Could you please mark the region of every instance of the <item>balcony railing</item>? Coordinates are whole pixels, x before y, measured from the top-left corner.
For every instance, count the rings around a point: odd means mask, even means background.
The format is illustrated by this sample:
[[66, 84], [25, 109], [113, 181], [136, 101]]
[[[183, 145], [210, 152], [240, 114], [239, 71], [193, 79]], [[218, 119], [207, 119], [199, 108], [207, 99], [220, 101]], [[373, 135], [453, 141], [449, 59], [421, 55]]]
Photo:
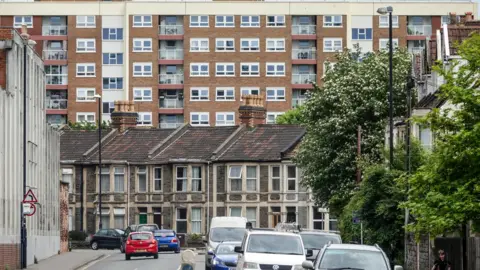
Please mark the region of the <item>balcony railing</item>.
[[67, 99], [47, 99], [46, 102], [46, 108], [49, 109], [55, 109], [62, 110], [67, 109]]
[[177, 49], [160, 49], [159, 52], [159, 59], [170, 60], [183, 60], [183, 49], [179, 49], [175, 48]]
[[63, 50], [44, 50], [43, 53], [43, 59], [46, 60], [67, 60], [67, 51]]
[[67, 74], [55, 75], [50, 74], [46, 74], [46, 84], [49, 85], [67, 85], [67, 80], [68, 76]]
[[159, 74], [159, 84], [183, 84], [184, 76], [184, 74]]
[[316, 82], [316, 74], [292, 74], [292, 84], [311, 84], [312, 82]]
[[292, 49], [292, 59], [308, 59], [313, 60], [311, 59], [316, 59], [316, 49], [314, 46], [313, 48], [305, 49]]
[[170, 98], [163, 97], [165, 98], [160, 98], [159, 103], [159, 107], [163, 109], [179, 109], [183, 108], [183, 100], [182, 100]]
[[67, 35], [67, 26], [43, 26], [42, 29], [42, 35], [45, 36], [60, 36]]
[[430, 25], [408, 25], [407, 28], [407, 33], [408, 35], [419, 36], [430, 36], [432, 33], [432, 26]]
[[295, 35], [312, 35], [316, 34], [316, 25], [292, 25], [292, 34]]
[[181, 126], [184, 123], [160, 123], [160, 128], [163, 129], [175, 129]]
[[162, 35], [183, 35], [184, 33], [183, 25], [159, 25], [159, 34]]
[[300, 98], [302, 99], [294, 98], [292, 100], [292, 104], [293, 108], [300, 106], [304, 104], [306, 100], [306, 98]]

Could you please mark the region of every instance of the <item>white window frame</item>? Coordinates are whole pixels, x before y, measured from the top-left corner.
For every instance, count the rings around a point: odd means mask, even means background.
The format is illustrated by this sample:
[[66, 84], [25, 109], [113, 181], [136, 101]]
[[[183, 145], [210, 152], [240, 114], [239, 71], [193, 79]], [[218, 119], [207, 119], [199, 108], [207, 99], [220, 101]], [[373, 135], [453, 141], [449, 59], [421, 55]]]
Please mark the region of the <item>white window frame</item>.
[[[132, 27], [136, 28], [140, 28], [151, 27], [153, 26], [152, 20], [153, 21], [152, 15], [134, 15], [132, 19]], [[135, 18], [140, 18], [140, 22], [135, 23]], [[144, 20], [148, 17], [150, 18], [150, 22]]]
[[[388, 49], [387, 44], [388, 46], [389, 39], [387, 38], [380, 38], [379, 41], [379, 50], [381, 50]], [[399, 39], [397, 38], [393, 38], [392, 41], [394, 50], [396, 48], [398, 48], [399, 44]], [[384, 45], [381, 43], [384, 43], [385, 46], [381, 46]]]
[[[207, 38], [191, 38], [190, 41], [190, 52], [209, 52], [209, 39]], [[202, 42], [203, 43], [206, 42], [206, 47], [202, 46]], [[198, 45], [194, 45], [194, 43], [198, 43]], [[194, 49], [197, 48], [199, 49]]]
[[[247, 219], [247, 221], [251, 223], [253, 228], [256, 228], [257, 226], [257, 219], [258, 211], [258, 207], [249, 207], [247, 206], [245, 211], [245, 215]], [[253, 214], [254, 219], [248, 217], [249, 210], [254, 210], [255, 214], [254, 216]]]
[[[115, 28], [111, 27], [113, 28], [102, 28], [102, 41], [123, 41], [123, 28]], [[107, 30], [108, 32], [107, 37], [104, 36], [104, 31]], [[118, 36], [119, 31], [121, 34], [121, 38], [119, 38], [119, 34]]]
[[[227, 28], [231, 28], [235, 27], [235, 16], [233, 15], [216, 15], [215, 18], [215, 27]], [[231, 22], [227, 22], [227, 18], [228, 18], [231, 17], [233, 21]], [[219, 22], [219, 17], [223, 18], [223, 22]]]
[[[76, 52], [79, 53], [95, 53], [96, 51], [96, 40], [93, 38], [77, 38], [76, 41]], [[93, 47], [89, 47], [87, 46], [89, 42], [93, 42]], [[84, 43], [85, 47], [80, 47], [80, 44]]]
[[[280, 165], [273, 165], [269, 166], [269, 183], [270, 187], [269, 190], [272, 192], [281, 192], [282, 188], [282, 166]], [[273, 168], [278, 168], [279, 175], [278, 176], [274, 176], [273, 173]], [[274, 181], [278, 181], [278, 189], [274, 189], [274, 185], [273, 183]]]
[[[235, 52], [235, 39], [233, 38], [216, 38], [215, 43], [215, 51], [218, 52]], [[224, 44], [224, 46], [218, 46], [218, 42], [223, 42]], [[232, 46], [227, 46], [228, 41], [232, 43]]]
[[[191, 184], [190, 186], [191, 192], [202, 192], [203, 173], [203, 167], [198, 165], [194, 165], [192, 166], [191, 167], [191, 175], [190, 180]], [[200, 175], [200, 177], [194, 177], [194, 170], [197, 167]], [[194, 186], [198, 186], [198, 190], [194, 190]], [[194, 185], [195, 182], [198, 182], [198, 185]]]
[[[235, 124], [235, 112], [216, 112], [216, 121], [215, 125], [218, 126], [234, 126]], [[227, 117], [231, 117], [233, 119], [231, 120], [227, 120]], [[223, 117], [223, 120], [219, 120], [219, 117]]]
[[[153, 43], [151, 38], [133, 38], [132, 45], [132, 51], [135, 52], [152, 52]], [[144, 44], [148, 42], [150, 43], [150, 46]], [[138, 43], [138, 45], [135, 45], [135, 43]]]
[[[207, 87], [191, 87], [190, 90], [190, 101], [209, 101], [209, 88]], [[198, 91], [198, 95], [196, 96], [192, 95], [194, 91]]]
[[[229, 208], [229, 216], [240, 217], [242, 217], [243, 207], [241, 206], [233, 206]], [[240, 209], [240, 216], [234, 215], [236, 216], [232, 215], [233, 210], [232, 212], [233, 209], [237, 210]]]
[[[251, 63], [246, 62], [242, 62], [241, 64], [240, 62], [240, 76], [243, 77], [259, 77], [260, 75], [260, 63], [256, 62], [249, 62]], [[248, 71], [244, 71], [243, 69], [244, 65], [246, 67], [248, 67]], [[252, 67], [256, 67], [255, 66], [257, 67], [257, 71], [252, 71]]]
[[[243, 166], [241, 165], [231, 165], [226, 169], [228, 169], [227, 173], [228, 189], [229, 192], [242, 192], [243, 190], [244, 181], [243, 180]], [[232, 190], [232, 186], [233, 186], [231, 181], [233, 180], [237, 180], [239, 179], [240, 181], [240, 190]], [[232, 168], [234, 167], [240, 167], [240, 174], [238, 175], [232, 175]]]
[[[151, 87], [134, 87], [133, 90], [133, 94], [134, 100], [135, 102], [152, 101], [153, 92]], [[150, 92], [150, 95], [145, 95], [146, 92]], [[140, 95], [137, 94], [140, 93]]]
[[[114, 167], [113, 170], [113, 176], [114, 174], [113, 181], [113, 188], [114, 192], [118, 192], [122, 193], [125, 192], [125, 167]], [[121, 183], [122, 189], [123, 190], [117, 190], [117, 180], [116, 176], [120, 176], [121, 174], [123, 177], [121, 181], [118, 181]]]
[[[389, 26], [389, 15], [380, 15], [379, 18], [379, 28], [388, 28]], [[398, 15], [392, 15], [392, 28], [398, 28], [399, 26], [399, 19]]]
[[[276, 124], [276, 119], [279, 116], [284, 114], [286, 112], [267, 112], [266, 123], [269, 124]], [[268, 116], [274, 116], [274, 120], [275, 122], [273, 123], [269, 123]]]
[[[327, 15], [323, 16], [323, 27], [328, 28], [339, 28], [343, 27], [343, 16], [341, 15]], [[338, 24], [338, 20], [336, 23], [336, 19], [339, 18], [340, 18], [340, 25], [336, 25], [334, 24]], [[327, 23], [327, 18], [330, 18], [330, 21], [328, 22]]]
[[[283, 62], [267, 62], [266, 64], [266, 68], [265, 73], [267, 77], [284, 77], [286, 74], [286, 64]], [[269, 74], [269, 70], [268, 67], [270, 66], [274, 66], [274, 74]], [[283, 72], [277, 70], [279, 66], [283, 66]]]
[[[293, 165], [286, 165], [285, 168], [286, 178], [285, 176], [286, 186], [285, 184], [286, 190], [284, 191], [289, 192], [297, 192], [298, 190], [298, 174], [299, 174], [297, 166]], [[288, 169], [292, 166], [295, 170], [295, 177], [293, 178], [289, 176], [288, 171], [289, 173]], [[292, 182], [290, 181], [295, 181], [295, 189], [293, 190], [289, 189], [289, 182]]]
[[[161, 192], [163, 189], [163, 168], [161, 167], [154, 167], [153, 173], [153, 177], [152, 190], [155, 192]], [[156, 182], [160, 181], [160, 189], [156, 189]], [[160, 172], [160, 177], [158, 178], [156, 173], [157, 171], [158, 169]]]
[[[285, 15], [267, 15], [266, 18], [266, 27], [286, 27], [286, 19]], [[273, 23], [269, 23], [269, 17], [274, 17], [274, 21]], [[281, 20], [279, 20], [279, 18], [284, 18]]]
[[[74, 186], [74, 172], [73, 168], [62, 168], [62, 181], [70, 183], [69, 184], [68, 189], [68, 193], [72, 193], [75, 191]], [[67, 179], [66, 181], [65, 176], [69, 177], [68, 181]]]
[[[78, 120], [80, 116], [84, 116], [86, 120], [84, 121], [90, 123], [95, 123], [96, 119], [95, 121], [95, 113], [93, 112], [77, 112], [76, 115], [76, 122], [83, 122]], [[93, 120], [92, 121], [88, 121], [88, 116], [93, 116]]]
[[[215, 100], [218, 101], [235, 101], [235, 88], [233, 87], [217, 87], [216, 90], [216, 96]], [[224, 93], [224, 97], [218, 95], [219, 91], [223, 91]], [[234, 94], [232, 95], [227, 95], [228, 92], [232, 92]]]
[[[267, 101], [286, 101], [286, 91], [285, 87], [267, 87], [266, 90], [266, 95]], [[268, 95], [269, 90], [270, 91], [274, 91], [274, 94], [273, 99], [270, 99]], [[282, 91], [283, 91], [283, 96], [278, 93]]]
[[[27, 28], [33, 28], [33, 16], [14, 16], [13, 19], [13, 27], [16, 28], [21, 28], [23, 24], [26, 24]], [[17, 20], [17, 18], [21, 18], [21, 22], [20, 24], [16, 22]], [[29, 21], [31, 22], [26, 22], [25, 18], [29, 18]]]
[[[209, 27], [209, 16], [207, 15], [190, 15], [189, 22], [189, 26], [192, 28], [196, 28]], [[192, 20], [193, 17], [197, 17], [198, 19], [198, 23], [193, 23]], [[207, 19], [206, 21], [206, 25], [201, 25], [204, 24], [205, 24], [205, 22], [202, 22], [202, 18], [203, 20], [205, 16]]]
[[[235, 63], [233, 62], [223, 62], [221, 63], [216, 63], [215, 68], [216, 66], [215, 72], [215, 76], [218, 77], [234, 77], [235, 75]], [[221, 66], [225, 67], [224, 68], [224, 71], [222, 72], [217, 69]], [[229, 67], [233, 67], [233, 71], [227, 71], [228, 66]]]
[[[76, 91], [76, 102], [95, 102], [95, 98], [94, 96], [96, 93], [95, 88], [77, 88]], [[85, 93], [85, 95], [80, 95], [81, 92]], [[87, 94], [90, 93], [94, 93], [90, 95]]]
[[322, 208], [313, 206], [312, 209], [313, 212], [321, 213], [322, 219], [317, 219], [313, 218], [315, 217], [314, 213], [312, 213], [312, 229], [314, 229], [316, 223], [321, 223], [322, 225], [322, 226], [321, 230], [325, 230], [326, 213]]
[[[260, 42], [259, 38], [241, 38], [240, 41], [240, 51], [243, 52], [260, 52]], [[243, 45], [243, 42], [248, 42], [248, 47], [244, 47]], [[256, 47], [252, 46], [252, 42], [256, 42], [257, 44], [257, 46]]]
[[[256, 165], [246, 165], [245, 167], [244, 165], [245, 173], [245, 191], [248, 192], [256, 192], [258, 191], [259, 179], [259, 167]], [[248, 168], [254, 168], [255, 170], [255, 178], [249, 178], [248, 175]], [[248, 186], [249, 181], [251, 181], [254, 180], [255, 182], [254, 188], [253, 190], [248, 188], [249, 184]]]
[[[240, 18], [240, 27], [245, 28], [259, 28], [260, 26], [260, 16], [258, 15], [242, 15]], [[258, 22], [252, 22], [252, 18], [255, 17], [258, 19]], [[248, 18], [248, 22], [244, 23], [243, 20], [245, 17]]]
[[243, 93], [243, 92], [248, 91], [248, 94], [245, 95], [252, 95], [253, 90], [258, 92], [259, 95], [260, 93], [260, 88], [258, 87], [241, 87], [240, 92], [240, 100], [244, 100], [242, 99]]
[[[152, 77], [153, 75], [153, 70], [152, 63], [150, 62], [134, 62], [133, 65], [133, 69], [132, 71], [133, 77]], [[138, 66], [142, 67], [142, 69], [141, 74], [135, 74], [135, 67]], [[145, 71], [145, 67], [149, 67], [148, 66], [150, 67], [150, 71], [149, 73]]]
[[[183, 224], [185, 224], [185, 233], [189, 232], [188, 231], [188, 209], [184, 207], [177, 207], [175, 211], [175, 231], [179, 233], [183, 233], [183, 229], [182, 231], [179, 231], [179, 222], [181, 222]], [[185, 219], [180, 219], [180, 210], [185, 210]]]
[[[148, 192], [148, 170], [147, 166], [138, 166], [137, 165], [135, 174], [136, 176], [136, 189], [138, 193], [144, 193]], [[145, 190], [140, 190], [140, 175], [145, 175]], [[144, 167], [146, 169], [144, 170], [140, 170], [140, 167]]]
[[[202, 233], [202, 208], [200, 207], [192, 207], [191, 210], [191, 233], [200, 234]], [[197, 210], [201, 213], [199, 215], [200, 219], [198, 220], [194, 219], [193, 216], [194, 209], [196, 212]], [[198, 229], [199, 228], [201, 229], [198, 231], [194, 231], [193, 228], [195, 223], [199, 223]]]
[[[114, 90], [112, 91], [118, 90], [122, 90], [124, 85], [123, 84], [123, 77], [103, 77], [102, 80], [102, 90]], [[107, 87], [105, 87], [105, 83], [104, 82], [105, 80], [109, 80], [108, 81]], [[119, 84], [121, 84], [122, 87], [118, 88]], [[120, 81], [121, 83], [118, 82]], [[113, 86], [115, 87], [110, 87]]]
[[[285, 52], [286, 48], [286, 42], [284, 38], [267, 38], [266, 41], [265, 45], [266, 47], [266, 52]], [[270, 43], [273, 42], [273, 47], [269, 47], [269, 43]], [[278, 43], [282, 42], [283, 43], [283, 47], [278, 45]]]
[[[175, 177], [175, 191], [178, 192], [187, 192], [188, 190], [188, 167], [186, 166], [175, 166], [175, 171], [174, 169]], [[182, 169], [185, 174], [182, 176], [184, 177], [178, 177], [178, 169]], [[178, 182], [179, 180], [182, 181], [182, 188], [180, 191], [178, 188]]]
[[[96, 67], [95, 63], [77, 63], [76, 66], [76, 77], [96, 77]], [[84, 75], [81, 75], [84, 73], [79, 73], [79, 69], [80, 67], [84, 67], [85, 69]], [[88, 71], [89, 67], [93, 67], [93, 73]]]
[[[137, 126], [151, 126], [153, 125], [153, 121], [152, 114], [151, 112], [138, 112]], [[146, 120], [145, 117], [145, 116], [149, 116], [150, 120]]]
[[121, 228], [124, 228], [125, 224], [125, 208], [115, 208], [113, 209], [114, 221], [114, 228], [115, 228], [120, 225], [116, 223], [121, 223], [116, 220], [122, 220], [121, 224]]
[[[202, 63], [198, 62], [194, 63], [190, 63], [190, 77], [209, 77], [209, 63], [207, 62]], [[198, 71], [196, 72], [194, 72], [192, 68], [195, 66], [198, 66]], [[205, 66], [207, 67], [207, 71], [201, 71], [202, 67], [203, 67]]]
[[[343, 39], [341, 38], [324, 38], [323, 43], [323, 52], [341, 52], [343, 49]], [[332, 46], [327, 47], [326, 44], [326, 42], [331, 42]], [[340, 50], [335, 50], [338, 49], [338, 43], [336, 47], [335, 43], [337, 43], [340, 42]]]
[[[123, 58], [123, 53], [108, 53], [104, 52], [103, 54], [102, 52], [102, 65], [123, 65], [124, 57]], [[104, 59], [104, 54], [108, 54], [109, 62], [107, 63], [105, 63], [103, 57]], [[120, 63], [118, 63], [119, 61], [118, 55], [119, 56], [120, 54], [122, 57], [122, 62]], [[112, 61], [113, 59], [115, 63], [112, 64], [110, 61]]]
[[[96, 28], [96, 16], [92, 15], [77, 15], [76, 18], [76, 28]], [[88, 20], [92, 18], [93, 18], [93, 23]]]
[[[190, 124], [193, 126], [210, 126], [209, 115], [209, 113], [207, 112], [191, 112], [190, 115]], [[198, 123], [194, 123], [193, 121], [193, 117], [194, 115], [198, 115]], [[205, 121], [205, 120], [202, 120], [202, 116], [204, 119], [205, 115], [207, 120], [206, 121], [206, 122], [208, 123], [203, 123], [201, 122], [205, 122]]]

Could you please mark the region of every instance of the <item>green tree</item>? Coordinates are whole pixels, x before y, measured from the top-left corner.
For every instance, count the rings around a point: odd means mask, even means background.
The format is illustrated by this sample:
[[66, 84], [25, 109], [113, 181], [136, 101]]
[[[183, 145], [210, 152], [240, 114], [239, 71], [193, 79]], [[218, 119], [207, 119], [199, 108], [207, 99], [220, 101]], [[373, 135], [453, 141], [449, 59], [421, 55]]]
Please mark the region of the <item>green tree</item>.
[[297, 107], [292, 109], [288, 111], [284, 114], [277, 117], [276, 122], [278, 124], [302, 124], [304, 120], [303, 119], [302, 110], [303, 106], [299, 106]]
[[[307, 131], [295, 160], [304, 172], [303, 183], [311, 188], [318, 205], [329, 207], [333, 213], [338, 214], [348, 201], [355, 186], [356, 168], [357, 126], [361, 126], [363, 131], [362, 142], [362, 153], [363, 157], [374, 162], [380, 160], [384, 143], [386, 120], [388, 116], [388, 53], [384, 51], [362, 55], [358, 47], [354, 50], [346, 50], [336, 56], [336, 62], [333, 70], [328, 64], [322, 86], [315, 86], [308, 99], [301, 109], [302, 121], [306, 127]], [[406, 80], [411, 68], [410, 56], [406, 50], [396, 50], [393, 56], [394, 71], [393, 76], [393, 83], [395, 116], [403, 116], [406, 109]]]
[[[96, 130], [98, 125], [96, 124], [98, 123], [84, 122], [80, 122], [72, 123], [70, 120], [68, 123], [69, 128], [73, 129], [74, 130]], [[102, 129], [109, 129], [110, 127], [110, 122], [102, 121]]]
[[475, 34], [460, 45], [457, 50], [463, 61], [454, 61], [444, 66], [440, 63], [433, 69], [445, 78], [445, 82], [440, 88], [439, 97], [448, 101], [446, 106], [442, 109], [434, 109], [425, 117], [417, 120], [420, 124], [429, 126], [435, 137], [434, 148], [430, 157], [425, 164], [409, 179], [410, 189], [407, 202], [402, 205], [409, 208], [416, 221], [407, 227], [418, 235], [429, 232], [432, 236], [459, 230], [461, 225], [473, 220], [477, 226], [480, 219], [480, 158], [480, 97], [478, 93], [480, 84], [480, 36]]

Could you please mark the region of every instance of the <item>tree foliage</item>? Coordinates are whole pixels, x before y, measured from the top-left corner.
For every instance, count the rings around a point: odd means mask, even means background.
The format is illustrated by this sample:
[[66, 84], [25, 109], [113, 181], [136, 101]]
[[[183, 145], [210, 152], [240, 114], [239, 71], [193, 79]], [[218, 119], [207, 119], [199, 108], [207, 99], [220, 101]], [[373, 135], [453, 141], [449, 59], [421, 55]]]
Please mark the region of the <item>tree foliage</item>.
[[[98, 125], [96, 124], [98, 123], [84, 122], [79, 122], [73, 123], [69, 121], [68, 124], [69, 128], [73, 129], [74, 130], [96, 130]], [[102, 121], [102, 129], [106, 129], [110, 128], [110, 122]]]
[[302, 110], [303, 106], [299, 106], [295, 108], [288, 111], [284, 114], [277, 117], [276, 122], [278, 124], [302, 124], [304, 120], [303, 119]]
[[445, 83], [440, 87], [439, 97], [447, 100], [448, 102], [443, 109], [434, 109], [425, 117], [418, 120], [421, 124], [429, 126], [435, 137], [434, 148], [430, 157], [417, 173], [409, 179], [410, 189], [408, 196], [408, 200], [403, 206], [408, 207], [415, 218], [415, 223], [409, 224], [408, 229], [418, 234], [425, 233], [437, 235], [455, 231], [462, 225], [471, 220], [478, 222], [480, 218], [480, 158], [480, 96], [478, 90], [480, 83], [480, 35], [474, 35], [459, 46], [458, 52], [464, 61], [453, 61], [447, 65], [440, 64], [434, 68], [445, 79]]
[[[363, 130], [362, 143], [362, 154], [367, 160], [377, 161], [381, 158], [384, 141], [386, 122], [388, 115], [388, 53], [384, 51], [362, 55], [358, 47], [353, 50], [346, 50], [336, 56], [336, 62], [333, 70], [328, 64], [322, 87], [315, 85], [315, 89], [311, 92], [309, 98], [299, 111], [307, 131], [295, 160], [304, 172], [303, 183], [311, 188], [318, 205], [329, 207], [332, 212], [338, 214], [350, 197], [355, 184], [357, 135], [357, 126], [361, 126]], [[406, 95], [405, 86], [407, 77], [411, 68], [410, 55], [404, 50], [396, 50], [393, 57], [394, 70], [393, 75], [393, 84], [395, 116], [403, 116], [406, 109], [405, 99]]]

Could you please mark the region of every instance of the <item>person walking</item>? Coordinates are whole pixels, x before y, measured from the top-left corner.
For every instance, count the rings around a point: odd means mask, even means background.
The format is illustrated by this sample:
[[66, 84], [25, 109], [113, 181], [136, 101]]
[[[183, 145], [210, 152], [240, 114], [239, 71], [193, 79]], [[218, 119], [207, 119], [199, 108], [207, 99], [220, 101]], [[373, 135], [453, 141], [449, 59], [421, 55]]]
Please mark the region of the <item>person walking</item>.
[[434, 265], [431, 270], [452, 270], [451, 264], [450, 262], [446, 260], [446, 255], [444, 250], [440, 249], [438, 252], [439, 256], [439, 259], [434, 262]]

